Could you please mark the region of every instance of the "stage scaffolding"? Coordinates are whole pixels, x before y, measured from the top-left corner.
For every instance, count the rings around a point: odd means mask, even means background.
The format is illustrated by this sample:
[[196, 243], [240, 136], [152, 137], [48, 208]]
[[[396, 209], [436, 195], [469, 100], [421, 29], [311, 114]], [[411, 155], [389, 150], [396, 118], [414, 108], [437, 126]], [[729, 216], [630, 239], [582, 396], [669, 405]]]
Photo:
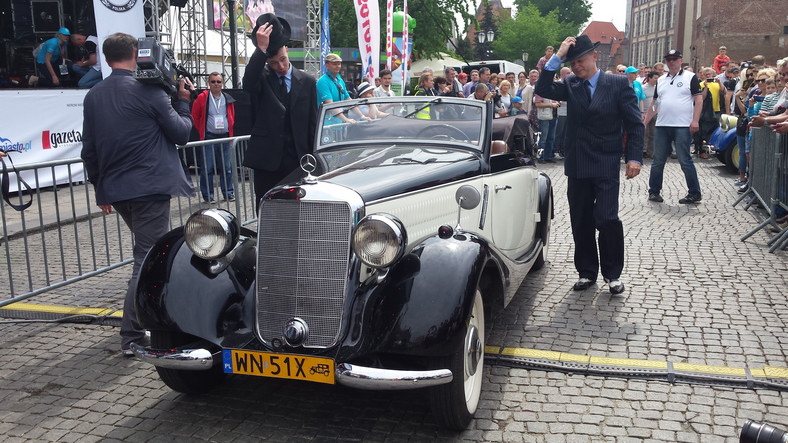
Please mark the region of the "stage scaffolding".
[[[213, 2], [204, 0], [186, 1], [183, 7], [173, 6], [177, 1], [163, 0], [144, 0], [146, 35], [155, 37], [166, 47], [172, 49], [176, 59], [185, 69], [193, 75], [198, 88], [208, 88], [207, 76], [211, 71], [223, 72], [227, 88], [241, 88], [242, 71], [253, 49], [250, 44], [247, 48], [248, 34], [252, 32], [246, 25], [246, 20], [240, 20], [244, 27], [238, 26], [234, 42], [228, 29], [215, 30], [209, 23], [214, 11], [209, 15], [207, 8], [213, 8]], [[307, 0], [307, 39], [304, 43], [304, 65], [307, 72], [317, 76], [320, 70], [320, 0]], [[228, 0], [220, 1], [222, 17], [229, 17]], [[209, 53], [209, 45], [216, 45], [217, 40], [220, 53], [215, 54]], [[233, 60], [235, 56], [237, 81], [233, 81]]]

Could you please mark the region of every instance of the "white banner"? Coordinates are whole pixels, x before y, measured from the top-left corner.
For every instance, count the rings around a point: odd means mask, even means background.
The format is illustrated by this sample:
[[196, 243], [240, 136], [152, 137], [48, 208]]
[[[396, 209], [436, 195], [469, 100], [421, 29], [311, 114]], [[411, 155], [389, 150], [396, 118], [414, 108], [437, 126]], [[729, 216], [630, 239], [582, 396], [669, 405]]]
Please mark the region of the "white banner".
[[[81, 153], [82, 145], [83, 102], [88, 90], [57, 90], [53, 89], [41, 90], [30, 90], [0, 91], [0, 100], [3, 104], [3, 111], [0, 115], [3, 123], [0, 129], [0, 145], [13, 160], [15, 167], [43, 162], [79, 158]], [[84, 181], [83, 164], [78, 162], [70, 167], [60, 166], [55, 168], [55, 179], [53, 180], [51, 168], [38, 169], [38, 183], [33, 170], [21, 173], [22, 179], [29, 184], [31, 188], [51, 186], [55, 184]], [[10, 192], [18, 190], [15, 174], [10, 174]], [[6, 161], [6, 165], [10, 167], [10, 162]]]
[[369, 82], [374, 85], [374, 78], [378, 76], [380, 52], [380, 24], [379, 9], [377, 0], [355, 0], [355, 8], [358, 26], [358, 35], [359, 55], [362, 62], [362, 77], [369, 79]]
[[[93, 5], [95, 16], [97, 32], [99, 43], [98, 51], [102, 50], [104, 41], [109, 35], [120, 32], [132, 35], [138, 38], [145, 37], [145, 29], [143, 9], [143, 0], [93, 0]], [[104, 79], [112, 72], [103, 57], [101, 57], [102, 69], [101, 71]]]
[[393, 52], [393, 0], [387, 0], [387, 17], [386, 21], [387, 25], [386, 44], [386, 53], [387, 57], [386, 64], [386, 69], [390, 70], [394, 69], [393, 64], [392, 66]]

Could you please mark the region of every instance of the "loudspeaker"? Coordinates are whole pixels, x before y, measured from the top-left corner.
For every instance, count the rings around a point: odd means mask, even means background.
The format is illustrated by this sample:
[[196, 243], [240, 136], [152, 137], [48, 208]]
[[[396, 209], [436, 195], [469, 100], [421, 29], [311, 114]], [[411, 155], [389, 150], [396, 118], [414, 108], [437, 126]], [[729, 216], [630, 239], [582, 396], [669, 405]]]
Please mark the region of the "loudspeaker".
[[42, 33], [53, 34], [57, 32], [61, 26], [61, 13], [59, 0], [31, 0], [31, 8], [34, 33]]

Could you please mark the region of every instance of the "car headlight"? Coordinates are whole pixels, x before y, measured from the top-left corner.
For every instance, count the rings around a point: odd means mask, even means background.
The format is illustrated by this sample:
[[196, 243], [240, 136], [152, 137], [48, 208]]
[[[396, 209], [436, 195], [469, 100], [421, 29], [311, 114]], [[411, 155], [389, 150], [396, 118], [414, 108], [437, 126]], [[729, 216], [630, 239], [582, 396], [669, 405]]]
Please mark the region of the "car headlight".
[[240, 229], [236, 218], [228, 211], [221, 209], [205, 209], [197, 212], [190, 216], [184, 227], [184, 235], [187, 246], [196, 256], [208, 260], [213, 260], [221, 257], [231, 251], [238, 241]]
[[373, 268], [385, 268], [389, 266], [402, 256], [407, 242], [406, 232], [400, 221], [392, 216], [385, 214], [374, 214], [366, 217], [359, 222], [353, 235], [353, 250], [363, 263]]

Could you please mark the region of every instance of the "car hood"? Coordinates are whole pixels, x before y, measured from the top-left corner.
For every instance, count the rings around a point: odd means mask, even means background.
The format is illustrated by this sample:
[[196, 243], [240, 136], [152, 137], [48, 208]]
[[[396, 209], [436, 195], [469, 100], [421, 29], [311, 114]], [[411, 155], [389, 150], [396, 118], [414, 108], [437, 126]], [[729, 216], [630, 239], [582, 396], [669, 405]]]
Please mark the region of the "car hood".
[[356, 148], [319, 154], [325, 165], [329, 165], [329, 172], [320, 176], [320, 180], [348, 187], [359, 193], [365, 202], [369, 202], [388, 197], [448, 183], [480, 174], [482, 167], [481, 154], [462, 149], [450, 148], [438, 148], [420, 145], [393, 145], [383, 148]]

